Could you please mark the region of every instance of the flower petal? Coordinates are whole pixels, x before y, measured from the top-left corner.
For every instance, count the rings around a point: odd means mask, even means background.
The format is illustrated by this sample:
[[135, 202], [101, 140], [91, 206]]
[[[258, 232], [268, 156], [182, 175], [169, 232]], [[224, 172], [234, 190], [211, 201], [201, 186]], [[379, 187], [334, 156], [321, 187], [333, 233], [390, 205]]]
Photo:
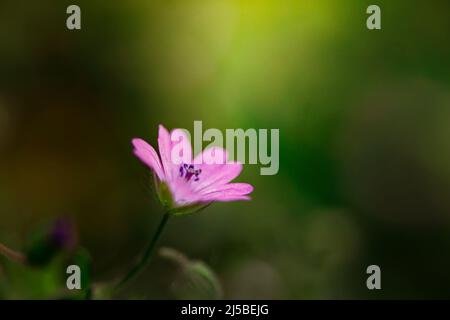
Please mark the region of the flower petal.
[[172, 144], [170, 157], [172, 164], [177, 165], [184, 163], [192, 163], [192, 149], [191, 144], [190, 137], [185, 130], [179, 129], [174, 129], [171, 133], [171, 142]]
[[174, 166], [171, 160], [171, 151], [172, 145], [169, 133], [166, 128], [161, 125], [159, 125], [158, 141], [159, 151], [161, 158], [162, 166], [164, 170], [165, 176], [168, 181], [172, 180], [173, 174], [173, 168]]
[[162, 182], [165, 178], [164, 171], [163, 171], [161, 163], [157, 154], [153, 147], [144, 140], [137, 138], [132, 139], [132, 143], [134, 147], [134, 154], [145, 164], [152, 169]]
[[177, 206], [183, 206], [192, 204], [200, 201], [201, 195], [197, 193], [193, 192], [189, 185], [184, 181], [180, 179], [175, 179], [170, 182], [169, 187], [172, 194], [174, 200]]
[[245, 183], [232, 183], [224, 185], [214, 188], [210, 188], [208, 193], [201, 193], [199, 201], [204, 202], [211, 202], [213, 201], [226, 202], [244, 200], [248, 200], [252, 199], [247, 195], [254, 190], [252, 185]]
[[246, 195], [250, 193], [254, 190], [253, 186], [247, 183], [229, 183], [224, 185], [218, 186], [212, 186], [201, 191], [199, 194], [204, 195], [220, 194], [229, 196], [230, 195]]
[[213, 187], [221, 186], [226, 184], [236, 178], [241, 173], [242, 169], [242, 164], [235, 162], [225, 164], [221, 165], [204, 165], [202, 168], [202, 173], [200, 178], [199, 183], [193, 186], [193, 190], [197, 192], [207, 192], [208, 188]]
[[202, 198], [202, 201], [207, 202], [214, 202], [212, 201], [219, 202], [228, 202], [244, 200], [251, 200], [251, 198], [249, 196], [245, 195], [227, 195], [215, 194], [211, 194]]
[[[209, 147], [195, 157], [193, 163], [201, 166], [216, 165], [222, 165], [227, 163], [228, 155], [227, 151], [223, 148], [219, 147]], [[213, 160], [217, 160], [217, 162], [213, 162]]]

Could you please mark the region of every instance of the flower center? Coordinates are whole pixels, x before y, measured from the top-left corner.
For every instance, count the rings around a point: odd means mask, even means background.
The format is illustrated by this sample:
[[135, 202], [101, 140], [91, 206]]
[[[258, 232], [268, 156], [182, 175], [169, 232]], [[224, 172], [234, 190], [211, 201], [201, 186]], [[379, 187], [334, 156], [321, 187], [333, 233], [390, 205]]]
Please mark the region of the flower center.
[[179, 169], [179, 171], [180, 177], [184, 177], [185, 180], [188, 181], [193, 177], [194, 177], [194, 181], [198, 181], [199, 179], [199, 175], [201, 174], [202, 170], [200, 169], [195, 169], [194, 165], [190, 164], [182, 164]]

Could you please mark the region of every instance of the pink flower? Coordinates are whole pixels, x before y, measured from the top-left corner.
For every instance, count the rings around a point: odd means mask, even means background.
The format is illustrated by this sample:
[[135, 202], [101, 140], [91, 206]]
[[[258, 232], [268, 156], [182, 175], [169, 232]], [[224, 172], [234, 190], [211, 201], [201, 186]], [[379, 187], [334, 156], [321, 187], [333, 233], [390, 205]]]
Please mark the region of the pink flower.
[[205, 150], [193, 159], [190, 141], [184, 130], [176, 129], [170, 133], [160, 124], [158, 138], [159, 156], [153, 147], [143, 140], [138, 138], [133, 139], [134, 153], [139, 159], [153, 171], [160, 200], [169, 212], [176, 214], [182, 214], [191, 213], [200, 209], [213, 202], [224, 202], [242, 200], [250, 200], [249, 194], [253, 191], [253, 187], [246, 183], [229, 183], [239, 175], [242, 170], [242, 164], [228, 161], [226, 152], [223, 148], [213, 147]]

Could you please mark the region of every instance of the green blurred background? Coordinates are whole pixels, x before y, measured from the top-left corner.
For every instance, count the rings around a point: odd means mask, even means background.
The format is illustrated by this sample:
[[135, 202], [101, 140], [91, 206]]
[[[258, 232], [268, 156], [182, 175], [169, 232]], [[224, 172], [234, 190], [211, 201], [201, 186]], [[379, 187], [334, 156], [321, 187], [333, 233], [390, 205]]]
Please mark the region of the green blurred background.
[[[158, 124], [192, 130], [194, 120], [203, 120], [203, 128], [280, 128], [280, 172], [274, 176], [260, 176], [258, 165], [246, 165], [239, 179], [255, 185], [252, 202], [215, 204], [199, 214], [171, 220], [160, 244], [177, 249], [192, 258], [204, 261], [218, 274], [226, 299], [450, 298], [450, 1], [375, 1], [381, 7], [382, 31], [366, 29], [366, 9], [373, 1], [170, 0], [166, 1], [49, 1], [0, 0], [0, 241], [20, 250], [36, 227], [59, 216], [71, 217], [79, 230], [79, 242], [91, 253], [93, 281], [107, 281], [124, 271], [148, 240], [162, 214], [148, 172], [131, 153], [130, 139], [139, 136], [155, 145]], [[157, 255], [148, 269], [121, 294], [126, 298], [172, 298], [173, 267]], [[82, 9], [82, 31], [66, 30], [66, 7], [77, 3]], [[382, 290], [369, 291], [366, 287], [366, 266], [377, 263], [382, 270]], [[13, 284], [0, 294], [5, 298], [36, 298], [29, 287], [15, 294]], [[9, 276], [0, 261], [0, 284]]]

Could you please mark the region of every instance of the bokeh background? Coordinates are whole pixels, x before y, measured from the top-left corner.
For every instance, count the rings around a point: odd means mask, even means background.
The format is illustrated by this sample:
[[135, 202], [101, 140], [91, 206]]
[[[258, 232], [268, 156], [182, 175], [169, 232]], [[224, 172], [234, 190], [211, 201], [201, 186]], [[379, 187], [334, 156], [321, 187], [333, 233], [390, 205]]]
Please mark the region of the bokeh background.
[[[105, 282], [124, 272], [149, 239], [162, 214], [148, 172], [131, 153], [131, 137], [142, 137], [155, 144], [158, 124], [192, 130], [194, 120], [202, 120], [204, 128], [280, 128], [280, 172], [274, 176], [259, 176], [259, 165], [246, 165], [239, 179], [255, 185], [252, 202], [215, 204], [199, 214], [171, 220], [160, 243], [211, 266], [223, 287], [223, 297], [234, 299], [450, 298], [450, 3], [446, 1], [376, 1], [382, 12], [382, 30], [369, 31], [366, 27], [366, 9], [373, 1], [172, 0], [168, 1], [50, 1], [0, 0], [0, 241], [20, 251], [38, 227], [61, 216], [70, 218], [77, 227], [79, 243], [91, 254], [93, 282]], [[146, 271], [123, 292], [121, 298], [180, 298], [173, 290], [174, 266], [157, 254]], [[0, 298], [40, 298], [38, 284], [20, 285], [25, 275], [10, 279], [15, 267], [0, 259]], [[82, 9], [82, 31], [69, 31], [66, 27], [66, 7], [77, 3]], [[382, 267], [382, 290], [369, 291], [366, 287], [366, 268], [373, 263]]]

